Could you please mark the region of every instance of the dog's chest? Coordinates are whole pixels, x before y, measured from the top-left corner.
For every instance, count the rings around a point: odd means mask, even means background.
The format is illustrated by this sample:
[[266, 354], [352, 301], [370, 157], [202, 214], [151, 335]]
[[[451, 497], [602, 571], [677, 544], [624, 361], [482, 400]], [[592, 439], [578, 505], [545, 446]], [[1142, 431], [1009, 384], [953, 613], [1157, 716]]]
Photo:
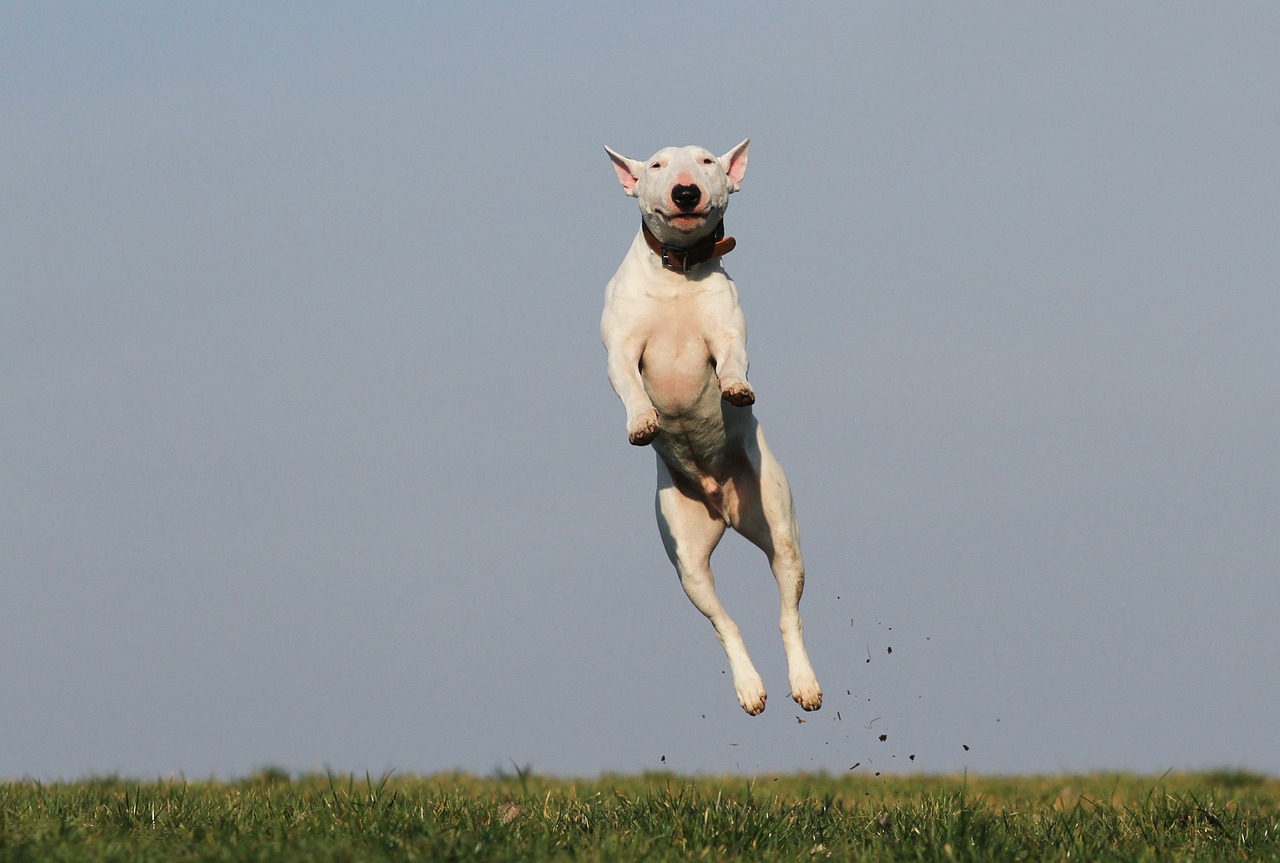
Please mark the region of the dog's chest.
[[646, 390], [659, 413], [671, 417], [685, 416], [718, 408], [719, 395], [713, 362], [708, 344], [708, 322], [703, 305], [695, 298], [650, 300], [651, 306], [646, 316], [648, 325], [641, 362], [641, 371]]

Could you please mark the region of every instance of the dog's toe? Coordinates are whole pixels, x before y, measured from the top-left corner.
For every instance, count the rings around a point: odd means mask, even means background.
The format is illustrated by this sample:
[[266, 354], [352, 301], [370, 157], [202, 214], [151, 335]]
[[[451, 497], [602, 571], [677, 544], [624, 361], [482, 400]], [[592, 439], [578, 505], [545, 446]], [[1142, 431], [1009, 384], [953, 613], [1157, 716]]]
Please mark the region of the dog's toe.
[[632, 445], [639, 446], [645, 446], [651, 444], [656, 437], [658, 432], [657, 428], [653, 428], [635, 432], [629, 433], [629, 441]]

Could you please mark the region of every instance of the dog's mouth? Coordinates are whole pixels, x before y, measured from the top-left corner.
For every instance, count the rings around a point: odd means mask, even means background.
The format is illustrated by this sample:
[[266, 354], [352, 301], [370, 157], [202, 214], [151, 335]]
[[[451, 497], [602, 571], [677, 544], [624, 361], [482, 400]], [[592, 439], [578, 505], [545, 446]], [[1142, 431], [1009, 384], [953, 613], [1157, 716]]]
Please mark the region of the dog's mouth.
[[709, 213], [705, 212], [693, 212], [689, 213], [659, 213], [669, 225], [678, 229], [687, 230], [695, 228], [705, 223], [708, 217]]

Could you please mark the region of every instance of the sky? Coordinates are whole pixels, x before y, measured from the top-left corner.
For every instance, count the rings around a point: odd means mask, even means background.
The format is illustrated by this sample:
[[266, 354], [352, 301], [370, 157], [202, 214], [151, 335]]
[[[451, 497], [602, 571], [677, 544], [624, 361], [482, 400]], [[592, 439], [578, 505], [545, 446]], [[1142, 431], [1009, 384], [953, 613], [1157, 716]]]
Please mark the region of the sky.
[[[7, 3], [0, 17], [0, 778], [239, 777], [264, 768], [380, 774], [539, 772], [573, 777], [646, 770], [757, 775], [775, 771], [982, 773], [1243, 769], [1280, 775], [1280, 576], [1280, 6], [1268, 3], [900, 4]], [[760, 552], [729, 534], [713, 558], [720, 592], [773, 696], [760, 718], [740, 711], [713, 630], [682, 594], [653, 519], [654, 453], [627, 445], [623, 409], [608, 385], [598, 326], [604, 288], [639, 226], [602, 147], [641, 159], [667, 145], [701, 144], [720, 154], [749, 136], [750, 166], [725, 222], [738, 247], [725, 261], [747, 312], [756, 412], [796, 494], [808, 579], [801, 613], [826, 703], [809, 715], [788, 701], [775, 586]]]

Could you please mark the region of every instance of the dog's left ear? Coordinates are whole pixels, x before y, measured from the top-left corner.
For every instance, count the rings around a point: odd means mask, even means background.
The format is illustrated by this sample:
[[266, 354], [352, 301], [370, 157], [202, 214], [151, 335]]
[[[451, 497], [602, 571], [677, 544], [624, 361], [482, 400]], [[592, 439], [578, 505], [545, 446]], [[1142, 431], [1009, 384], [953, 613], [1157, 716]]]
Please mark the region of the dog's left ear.
[[738, 191], [746, 170], [748, 158], [749, 137], [720, 158], [719, 161], [731, 182], [730, 191], [734, 192]]

